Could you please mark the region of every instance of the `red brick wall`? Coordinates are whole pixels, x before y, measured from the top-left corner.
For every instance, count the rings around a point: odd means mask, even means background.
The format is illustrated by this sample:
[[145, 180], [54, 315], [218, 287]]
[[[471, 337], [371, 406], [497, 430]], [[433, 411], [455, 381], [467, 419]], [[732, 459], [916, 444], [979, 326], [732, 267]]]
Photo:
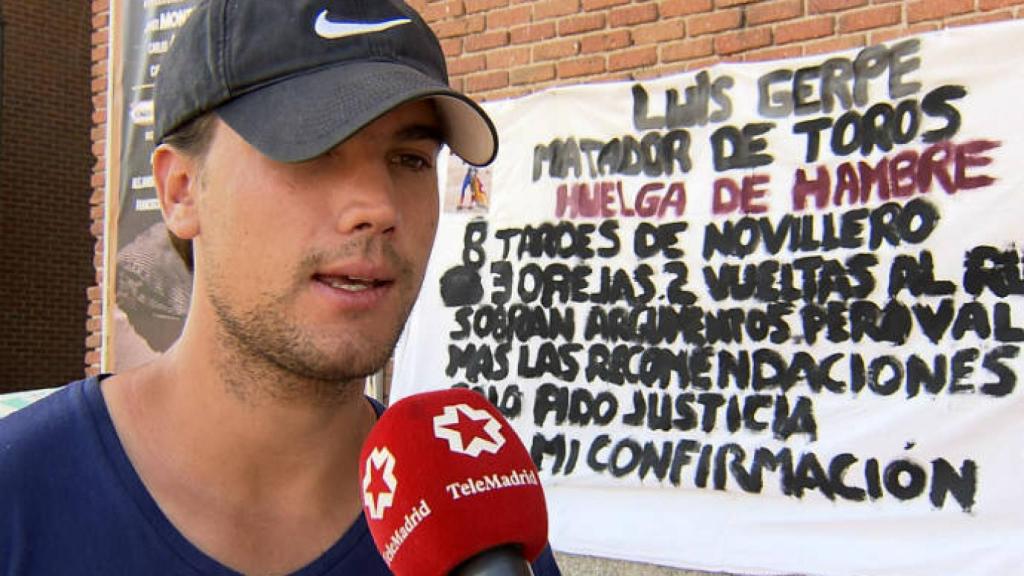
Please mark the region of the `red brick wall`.
[[95, 239], [95, 251], [93, 261], [95, 272], [95, 284], [88, 289], [88, 321], [87, 352], [85, 356], [88, 375], [99, 374], [101, 359], [102, 319], [102, 300], [104, 265], [105, 206], [106, 180], [107, 113], [110, 34], [110, 0], [91, 0], [92, 43], [90, 76], [91, 80], [92, 123], [92, 152], [95, 158], [90, 180], [92, 191], [90, 202], [91, 231]]
[[89, 207], [91, 155], [89, 81], [90, 22], [88, 6], [78, 2], [61, 2], [58, 9], [52, 0], [0, 0], [0, 16], [3, 22], [2, 102], [0, 106], [0, 313], [0, 392], [59, 385], [84, 374], [87, 307], [86, 288], [94, 282], [93, 245]]
[[863, 46], [905, 35], [955, 26], [1024, 17], [1024, 0], [501, 0], [412, 0], [440, 37], [449, 60], [454, 85], [480, 98], [493, 99], [520, 95], [548, 86], [612, 79], [644, 78], [706, 67], [721, 61], [750, 61], [792, 57]]
[[[452, 85], [480, 99], [491, 100], [522, 95], [545, 87], [613, 79], [646, 78], [702, 68], [723, 61], [747, 61], [785, 58], [864, 46], [903, 36], [950, 27], [1024, 17], [1024, 0], [515, 0], [410, 0], [438, 34], [449, 60]], [[101, 154], [105, 129], [105, 65], [109, 0], [94, 0], [94, 95], [97, 108], [94, 150]], [[98, 195], [104, 179], [102, 157], [93, 175]], [[93, 317], [98, 316], [99, 289], [91, 291]], [[102, 231], [102, 209], [96, 206], [94, 232]], [[98, 327], [93, 319], [90, 344], [98, 344]], [[99, 356], [93, 349], [88, 358], [96, 370]]]

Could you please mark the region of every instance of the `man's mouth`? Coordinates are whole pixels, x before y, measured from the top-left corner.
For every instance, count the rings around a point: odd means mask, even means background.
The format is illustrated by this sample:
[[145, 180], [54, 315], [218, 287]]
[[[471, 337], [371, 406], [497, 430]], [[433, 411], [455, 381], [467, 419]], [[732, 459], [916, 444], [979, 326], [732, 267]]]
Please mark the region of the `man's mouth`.
[[354, 293], [361, 292], [385, 285], [388, 282], [367, 278], [361, 278], [349, 276], [323, 275], [314, 275], [315, 280], [336, 289]]

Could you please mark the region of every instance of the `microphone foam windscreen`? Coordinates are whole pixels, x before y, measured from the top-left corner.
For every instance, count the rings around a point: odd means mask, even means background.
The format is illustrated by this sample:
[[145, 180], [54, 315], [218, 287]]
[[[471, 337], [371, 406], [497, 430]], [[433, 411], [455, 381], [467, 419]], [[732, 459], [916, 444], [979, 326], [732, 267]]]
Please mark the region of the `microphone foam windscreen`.
[[409, 396], [389, 407], [373, 428], [362, 449], [360, 475], [365, 515], [377, 546], [392, 571], [399, 576], [443, 576], [464, 561], [486, 550], [509, 544], [521, 546], [523, 557], [531, 562], [543, 551], [547, 541], [547, 517], [545, 501], [538, 474], [529, 454], [511, 426], [484, 397], [466, 389], [452, 389]]

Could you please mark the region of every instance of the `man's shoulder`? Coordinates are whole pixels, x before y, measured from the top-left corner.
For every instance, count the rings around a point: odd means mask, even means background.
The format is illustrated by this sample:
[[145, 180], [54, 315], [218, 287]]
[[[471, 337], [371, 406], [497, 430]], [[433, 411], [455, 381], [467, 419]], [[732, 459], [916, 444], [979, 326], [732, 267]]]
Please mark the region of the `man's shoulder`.
[[0, 462], [5, 463], [0, 468], [0, 478], [3, 478], [5, 470], [11, 473], [22, 473], [25, 466], [42, 465], [64, 451], [71, 450], [83, 431], [83, 427], [90, 426], [85, 394], [86, 385], [95, 384], [94, 378], [70, 383], [43, 398], [0, 419]]
[[[88, 567], [98, 566], [94, 552], [103, 549], [104, 542], [119, 543], [126, 532], [122, 520], [126, 497], [116, 498], [125, 491], [118, 483], [105, 452], [99, 420], [90, 404], [101, 401], [96, 378], [68, 384], [49, 395], [0, 419], [0, 574], [65, 573], [54, 569], [72, 546], [81, 545], [91, 559]], [[114, 573], [91, 569], [68, 573]]]

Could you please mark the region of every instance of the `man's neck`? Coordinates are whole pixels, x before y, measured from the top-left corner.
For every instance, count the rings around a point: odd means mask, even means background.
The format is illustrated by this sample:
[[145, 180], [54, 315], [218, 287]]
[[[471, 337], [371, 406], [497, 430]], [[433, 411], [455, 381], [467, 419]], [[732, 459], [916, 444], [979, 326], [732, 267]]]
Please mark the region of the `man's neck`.
[[358, 456], [361, 445], [376, 417], [357, 382], [348, 384], [352, 391], [331, 396], [294, 394], [303, 388], [292, 381], [289, 395], [270, 394], [276, 384], [273, 370], [225, 372], [223, 351], [185, 335], [179, 343], [154, 363], [104, 381], [103, 389], [114, 423], [136, 470], [166, 515], [186, 537], [211, 556], [238, 570], [268, 572], [292, 570], [313, 560], [341, 535], [359, 514]]

